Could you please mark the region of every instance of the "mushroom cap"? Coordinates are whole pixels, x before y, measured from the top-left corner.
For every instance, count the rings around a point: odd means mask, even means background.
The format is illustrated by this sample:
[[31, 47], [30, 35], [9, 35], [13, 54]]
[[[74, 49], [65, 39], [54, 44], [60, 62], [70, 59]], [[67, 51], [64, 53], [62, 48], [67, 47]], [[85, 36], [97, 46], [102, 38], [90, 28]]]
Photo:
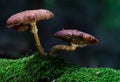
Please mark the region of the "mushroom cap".
[[81, 47], [88, 46], [89, 45], [98, 43], [98, 40], [93, 36], [87, 33], [72, 29], [66, 29], [68, 30], [62, 29], [64, 30], [61, 30], [55, 33], [54, 37], [55, 35], [55, 37], [60, 39], [64, 41], [75, 45], [79, 45]]
[[42, 20], [46, 20], [54, 17], [54, 14], [52, 12], [45, 9], [39, 9], [37, 10], [28, 10], [18, 13], [15, 14], [8, 18], [7, 23], [6, 21], [6, 25], [8, 28], [12, 28], [15, 29], [19, 31], [23, 31], [27, 30], [30, 24], [28, 23], [35, 22]]

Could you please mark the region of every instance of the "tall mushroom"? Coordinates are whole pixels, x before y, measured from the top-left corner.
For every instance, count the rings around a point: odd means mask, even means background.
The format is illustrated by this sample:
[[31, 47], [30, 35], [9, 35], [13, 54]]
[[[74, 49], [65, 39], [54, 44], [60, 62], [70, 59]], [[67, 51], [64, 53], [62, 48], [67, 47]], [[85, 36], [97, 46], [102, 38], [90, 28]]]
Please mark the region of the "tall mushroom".
[[8, 28], [12, 28], [17, 30], [18, 31], [24, 31], [28, 29], [30, 29], [32, 34], [33, 34], [35, 42], [39, 52], [42, 56], [45, 56], [46, 53], [45, 53], [43, 48], [42, 48], [40, 40], [38, 34], [38, 30], [36, 24], [36, 22], [43, 20], [46, 20], [54, 17], [54, 14], [52, 12], [45, 9], [40, 9], [36, 10], [28, 10], [18, 13], [15, 14], [8, 18], [7, 23], [6, 21], [6, 25]]
[[98, 43], [98, 40], [93, 36], [87, 33], [72, 29], [66, 29], [68, 30], [62, 29], [64, 30], [61, 30], [54, 34], [56, 35], [53, 35], [57, 38], [58, 38], [62, 40], [71, 44], [70, 46], [64, 45], [56, 45], [51, 48], [49, 52], [49, 55], [53, 55], [54, 52], [58, 50], [73, 51], [77, 48], [79, 47], [83, 47], [94, 44]]

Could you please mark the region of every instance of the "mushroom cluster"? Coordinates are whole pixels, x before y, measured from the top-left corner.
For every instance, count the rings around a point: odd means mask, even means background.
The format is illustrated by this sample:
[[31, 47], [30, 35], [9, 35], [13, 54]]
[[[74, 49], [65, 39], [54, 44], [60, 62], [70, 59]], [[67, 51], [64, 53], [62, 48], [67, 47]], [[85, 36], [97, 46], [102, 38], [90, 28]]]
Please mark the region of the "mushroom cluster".
[[[38, 50], [41, 55], [41, 56], [45, 56], [46, 54], [41, 44], [40, 39], [38, 35], [38, 29], [36, 24], [38, 21], [45, 20], [49, 19], [54, 17], [54, 15], [51, 11], [44, 9], [40, 9], [36, 10], [28, 10], [18, 13], [15, 14], [8, 18], [7, 23], [6, 21], [6, 26], [9, 28], [16, 29], [14, 30], [21, 31], [25, 31], [29, 29], [30, 29], [31, 33], [33, 34], [36, 45], [36, 46]], [[51, 48], [48, 53], [48, 55], [52, 55], [56, 52], [54, 51], [60, 50], [73, 51], [77, 49], [79, 47], [84, 47], [89, 45], [98, 43], [98, 40], [93, 36], [87, 33], [72, 29], [66, 29], [68, 30], [62, 29], [64, 30], [61, 30], [55, 33], [55, 37], [60, 39], [71, 44], [70, 46], [66, 45], [56, 45]]]

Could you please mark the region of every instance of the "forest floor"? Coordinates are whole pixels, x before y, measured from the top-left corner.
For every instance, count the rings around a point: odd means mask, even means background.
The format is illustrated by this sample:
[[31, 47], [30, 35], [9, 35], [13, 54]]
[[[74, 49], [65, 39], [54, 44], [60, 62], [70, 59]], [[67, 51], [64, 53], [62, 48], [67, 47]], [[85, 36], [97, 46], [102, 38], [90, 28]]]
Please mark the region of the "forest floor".
[[27, 57], [16, 59], [0, 59], [0, 82], [40, 82], [38, 81], [45, 82], [79, 82], [120, 82], [120, 70], [116, 70], [111, 68], [89, 68], [66, 64], [63, 59], [55, 56], [49, 57], [40, 57], [40, 55], [36, 53], [32, 55]]

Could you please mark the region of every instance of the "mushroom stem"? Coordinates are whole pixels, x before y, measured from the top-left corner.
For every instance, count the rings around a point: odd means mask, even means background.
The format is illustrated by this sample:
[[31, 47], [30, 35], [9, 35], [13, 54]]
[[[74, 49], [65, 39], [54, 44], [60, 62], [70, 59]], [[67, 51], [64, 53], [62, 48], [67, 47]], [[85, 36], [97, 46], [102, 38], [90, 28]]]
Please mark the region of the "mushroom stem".
[[36, 22], [32, 22], [30, 23], [31, 29], [31, 31], [34, 37], [35, 43], [37, 48], [39, 52], [42, 56], [45, 56], [46, 53], [45, 53], [43, 48], [42, 47], [38, 34], [38, 30], [36, 24]]
[[51, 48], [48, 54], [49, 55], [51, 56], [52, 55], [56, 52], [54, 51], [62, 50], [69, 51], [73, 51], [77, 49], [78, 45], [72, 44], [70, 45], [72, 46], [62, 45], [56, 45]]

